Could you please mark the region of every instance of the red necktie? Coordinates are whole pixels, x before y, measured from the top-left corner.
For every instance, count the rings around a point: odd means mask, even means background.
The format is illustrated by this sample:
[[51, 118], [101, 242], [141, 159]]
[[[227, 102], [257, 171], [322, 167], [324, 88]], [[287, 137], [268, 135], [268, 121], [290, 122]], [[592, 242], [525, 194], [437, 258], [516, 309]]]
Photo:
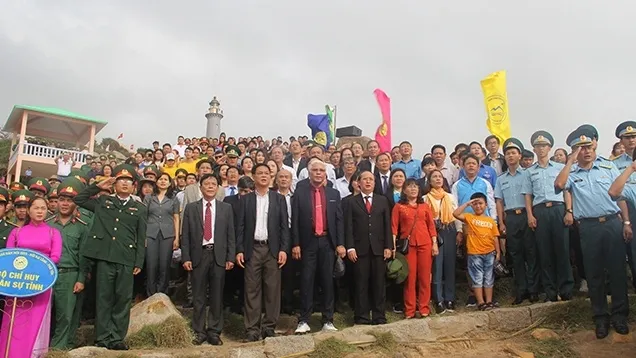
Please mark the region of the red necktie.
[[314, 214], [315, 226], [315, 234], [320, 235], [324, 234], [324, 229], [323, 225], [324, 223], [323, 219], [322, 200], [321, 194], [319, 189], [315, 187], [314, 198], [315, 210]]
[[204, 241], [208, 241], [212, 239], [212, 225], [211, 204], [209, 201], [206, 205], [205, 217], [204, 222]]
[[371, 210], [372, 206], [370, 200], [370, 196], [365, 196], [365, 203], [366, 209], [368, 213], [371, 213]]

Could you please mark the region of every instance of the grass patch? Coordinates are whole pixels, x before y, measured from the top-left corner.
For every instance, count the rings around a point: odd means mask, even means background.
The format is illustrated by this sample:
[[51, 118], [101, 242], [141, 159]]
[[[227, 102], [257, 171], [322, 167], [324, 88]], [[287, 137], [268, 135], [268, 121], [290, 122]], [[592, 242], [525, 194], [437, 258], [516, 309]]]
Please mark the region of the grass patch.
[[540, 341], [537, 340], [533, 342], [528, 346], [528, 350], [533, 353], [534, 353], [536, 358], [565, 358], [580, 357], [580, 355], [570, 347], [570, 344], [566, 341], [562, 339], [548, 339]]
[[545, 314], [546, 319], [543, 323], [542, 326], [558, 330], [563, 330], [571, 332], [586, 329], [590, 329], [594, 328], [594, 324], [592, 318], [591, 306], [590, 302], [584, 299], [576, 298], [563, 305], [558, 305], [551, 307], [546, 315]]
[[388, 352], [394, 352], [397, 347], [397, 342], [394, 335], [390, 332], [371, 331], [367, 333], [377, 338], [376, 339], [375, 345], [379, 347]]
[[66, 358], [70, 357], [68, 351], [64, 350], [51, 349], [43, 356], [46, 358]]
[[348, 353], [356, 352], [356, 348], [348, 343], [341, 340], [336, 339], [332, 337], [318, 343], [315, 347], [314, 351], [308, 355], [311, 358], [339, 358]]
[[126, 341], [131, 348], [152, 348], [156, 347], [169, 348], [182, 348], [191, 346], [193, 337], [192, 333], [186, 321], [182, 317], [172, 316], [160, 324], [147, 325], [136, 333], [129, 336]]
[[244, 317], [235, 313], [224, 313], [224, 321], [223, 334], [232, 340], [240, 341], [246, 338], [245, 326], [244, 321]]

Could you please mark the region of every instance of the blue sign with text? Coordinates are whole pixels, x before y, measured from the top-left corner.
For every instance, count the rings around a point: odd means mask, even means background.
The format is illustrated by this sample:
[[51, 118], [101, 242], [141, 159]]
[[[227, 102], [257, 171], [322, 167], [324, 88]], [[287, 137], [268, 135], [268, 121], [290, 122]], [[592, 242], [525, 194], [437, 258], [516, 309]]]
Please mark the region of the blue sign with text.
[[10, 249], [0, 249], [0, 295], [12, 297], [30, 297], [41, 293], [51, 288], [58, 278], [58, 272], [55, 263], [48, 257], [39, 252], [30, 249], [10, 248]]

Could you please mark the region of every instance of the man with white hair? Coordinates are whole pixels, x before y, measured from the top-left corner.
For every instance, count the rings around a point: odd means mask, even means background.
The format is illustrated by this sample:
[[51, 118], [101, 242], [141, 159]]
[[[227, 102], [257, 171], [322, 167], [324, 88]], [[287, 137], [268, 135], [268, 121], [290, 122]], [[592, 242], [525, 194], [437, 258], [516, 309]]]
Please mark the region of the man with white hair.
[[[325, 151], [323, 147], [319, 145], [315, 145], [310, 148], [309, 153], [309, 158], [317, 157], [322, 159], [324, 157]], [[334, 185], [336, 181], [336, 177], [335, 168], [329, 163], [324, 163], [326, 167], [326, 178]], [[309, 178], [309, 173], [308, 168], [303, 168], [300, 172], [298, 176], [298, 181]]]
[[292, 258], [301, 261], [301, 285], [300, 289], [301, 303], [301, 312], [298, 326], [295, 333], [300, 334], [308, 333], [310, 329], [308, 322], [313, 310], [314, 280], [317, 274], [320, 280], [319, 284], [323, 294], [322, 315], [323, 330], [330, 332], [337, 331], [333, 324], [334, 302], [334, 290], [332, 277], [335, 258], [334, 252], [343, 259], [345, 255], [343, 215], [339, 191], [325, 185], [326, 177], [326, 165], [323, 161], [312, 158], [308, 164], [309, 180], [308, 185], [299, 185], [292, 198]]

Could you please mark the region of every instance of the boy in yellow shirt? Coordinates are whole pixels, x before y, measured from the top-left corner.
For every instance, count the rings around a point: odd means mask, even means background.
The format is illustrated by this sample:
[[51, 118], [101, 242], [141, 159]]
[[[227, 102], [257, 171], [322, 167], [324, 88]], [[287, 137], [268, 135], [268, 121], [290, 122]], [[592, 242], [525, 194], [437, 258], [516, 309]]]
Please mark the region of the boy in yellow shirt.
[[[485, 215], [487, 204], [487, 198], [482, 192], [477, 192], [472, 195], [470, 200], [456, 209], [453, 214], [456, 218], [464, 223], [464, 228], [467, 239], [466, 240], [468, 259], [468, 270], [472, 283], [471, 285], [478, 303], [478, 309], [483, 311], [493, 309], [494, 264], [500, 260], [500, 249], [498, 237], [500, 235], [495, 220], [489, 216]], [[474, 214], [464, 212], [469, 205], [472, 207]]]

